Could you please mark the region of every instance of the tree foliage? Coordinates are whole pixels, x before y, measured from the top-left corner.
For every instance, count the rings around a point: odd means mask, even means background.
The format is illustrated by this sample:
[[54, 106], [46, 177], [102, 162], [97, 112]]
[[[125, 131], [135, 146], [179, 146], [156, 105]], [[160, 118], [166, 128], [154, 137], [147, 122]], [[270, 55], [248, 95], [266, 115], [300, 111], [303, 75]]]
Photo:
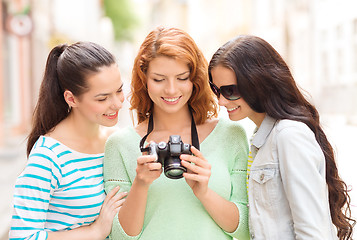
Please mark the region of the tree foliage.
[[138, 22], [134, 11], [132, 6], [130, 0], [104, 0], [104, 9], [105, 15], [109, 17], [112, 21], [114, 27], [115, 39], [118, 40], [130, 40], [132, 36], [130, 30], [136, 26]]

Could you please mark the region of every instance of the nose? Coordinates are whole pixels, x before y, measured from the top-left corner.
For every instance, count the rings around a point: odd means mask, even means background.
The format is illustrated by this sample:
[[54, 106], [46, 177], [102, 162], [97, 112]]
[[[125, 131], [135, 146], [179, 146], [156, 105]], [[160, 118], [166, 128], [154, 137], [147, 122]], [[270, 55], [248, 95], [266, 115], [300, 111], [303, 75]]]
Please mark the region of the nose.
[[114, 96], [113, 99], [112, 108], [115, 108], [113, 109], [118, 110], [122, 108], [123, 100], [124, 102], [124, 96], [122, 92], [121, 94]]
[[223, 97], [221, 93], [220, 96], [218, 98], [218, 104], [221, 106], [225, 106], [229, 103], [229, 99], [228, 101], [224, 96]]
[[170, 78], [168, 82], [167, 80], [167, 84], [165, 89], [165, 93], [169, 95], [171, 95], [175, 94], [175, 93], [177, 89], [177, 87], [175, 83], [175, 80], [171, 79]]

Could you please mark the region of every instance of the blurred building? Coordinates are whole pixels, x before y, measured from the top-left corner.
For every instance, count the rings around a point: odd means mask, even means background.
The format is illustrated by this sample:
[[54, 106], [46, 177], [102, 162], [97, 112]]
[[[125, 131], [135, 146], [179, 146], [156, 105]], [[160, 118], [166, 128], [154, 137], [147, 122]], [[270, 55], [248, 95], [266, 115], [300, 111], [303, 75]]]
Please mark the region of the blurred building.
[[[346, 116], [346, 121], [357, 124], [357, 108], [353, 103], [357, 101], [357, 11], [357, 2], [353, 0], [253, 0], [194, 0], [133, 0], [134, 8], [142, 22], [135, 32], [133, 44], [129, 42], [114, 43], [114, 39], [111, 21], [103, 16], [102, 0], [0, 0], [0, 19], [1, 23], [0, 36], [1, 53], [0, 58], [0, 147], [10, 139], [5, 136], [22, 135], [28, 130], [32, 111], [37, 98], [38, 90], [48, 52], [55, 45], [62, 42], [72, 42], [80, 40], [87, 40], [98, 42], [119, 55], [119, 64], [126, 82], [125, 87], [128, 88], [132, 63], [141, 43], [149, 32], [158, 25], [178, 27], [188, 32], [194, 39], [209, 61], [217, 48], [238, 34], [252, 34], [262, 37], [273, 45], [288, 63], [298, 84], [310, 93], [313, 101], [322, 113]], [[127, 115], [121, 114], [119, 122], [130, 122]]]
[[137, 30], [135, 41], [138, 49], [147, 34], [157, 26], [176, 27], [184, 30], [190, 34], [204, 53], [208, 60], [213, 54], [215, 50], [229, 39], [239, 34], [248, 32], [250, 28], [252, 19], [251, 14], [251, 9], [252, 5], [250, 0], [196, 0], [192, 1], [188, 0], [135, 0], [136, 7], [141, 18], [141, 28]]
[[110, 50], [114, 49], [114, 39], [111, 21], [103, 15], [102, 4], [101, 0], [1, 0], [0, 13], [1, 28], [0, 33], [0, 44], [1, 48], [0, 63], [0, 148], [12, 143], [10, 138], [27, 134], [30, 124], [33, 110], [37, 100], [39, 86], [41, 82], [47, 56], [51, 48], [60, 43], [71, 43], [82, 40], [91, 41], [101, 44]]
[[357, 2], [353, 0], [344, 0], [340, 1], [330, 0], [267, 0], [255, 0], [252, 7], [254, 20], [250, 32], [266, 39], [281, 53], [288, 63], [298, 84], [310, 94], [320, 113], [325, 114], [342, 116], [348, 124], [357, 125], [357, 106], [353, 103], [357, 103]]
[[208, 61], [217, 48], [230, 39], [239, 34], [253, 34], [263, 38], [273, 45], [288, 63], [299, 86], [308, 92], [306, 94], [317, 107], [322, 114], [338, 115], [343, 116], [348, 123], [357, 124], [357, 108], [353, 103], [357, 102], [357, 1], [353, 0], [261, 0], [224, 0], [220, 1], [210, 0], [136, 0], [138, 7], [142, 11], [143, 25], [137, 38], [137, 44], [141, 43], [148, 32], [158, 25], [173, 26], [181, 28], [189, 33], [203, 51]]

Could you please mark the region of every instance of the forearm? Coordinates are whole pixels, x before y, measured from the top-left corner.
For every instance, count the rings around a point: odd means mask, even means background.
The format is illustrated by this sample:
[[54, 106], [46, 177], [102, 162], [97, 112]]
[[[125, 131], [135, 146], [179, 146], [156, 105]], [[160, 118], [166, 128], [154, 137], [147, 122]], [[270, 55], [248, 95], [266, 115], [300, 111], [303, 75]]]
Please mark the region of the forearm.
[[238, 226], [239, 222], [239, 212], [237, 207], [234, 203], [227, 200], [223, 198], [211, 189], [208, 189], [207, 193], [199, 199], [207, 211], [214, 220], [224, 231], [229, 232], [234, 232]]
[[95, 227], [93, 227], [94, 222], [92, 225], [84, 226], [71, 230], [63, 231], [48, 232], [48, 240], [60, 240], [64, 239], [69, 240], [102, 240], [106, 238], [108, 236], [104, 236], [100, 231], [100, 229], [95, 229]]
[[147, 199], [147, 195], [149, 186], [143, 185], [138, 183], [137, 179], [135, 179], [128, 195], [125, 202], [119, 212], [118, 217], [119, 222], [126, 234], [130, 236], [134, 236], [139, 235], [143, 227], [145, 212]]

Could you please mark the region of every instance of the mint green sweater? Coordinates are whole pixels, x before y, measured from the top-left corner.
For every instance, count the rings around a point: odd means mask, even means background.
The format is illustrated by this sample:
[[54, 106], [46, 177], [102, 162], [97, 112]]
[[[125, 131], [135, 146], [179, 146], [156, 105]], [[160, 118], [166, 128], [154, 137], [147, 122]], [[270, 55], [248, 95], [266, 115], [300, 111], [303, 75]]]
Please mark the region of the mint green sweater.
[[[235, 203], [239, 210], [240, 218], [238, 228], [232, 233], [228, 233], [221, 229], [210, 216], [201, 203], [195, 196], [183, 178], [176, 180], [169, 179], [163, 174], [151, 184], [149, 189], [143, 228], [139, 236], [128, 236], [122, 228], [116, 215], [114, 219], [111, 235], [111, 239], [138, 239], [159, 240], [163, 239], [178, 240], [219, 240], [236, 238], [240, 240], [249, 239], [246, 181], [246, 175], [248, 152], [248, 143], [244, 129], [238, 123], [225, 119], [220, 119], [215, 128], [204, 141], [200, 143], [200, 150], [211, 165], [211, 176], [209, 182], [209, 187], [224, 198]], [[104, 162], [104, 179], [105, 189], [107, 193], [116, 186], [120, 185], [120, 191], [129, 191], [136, 174], [137, 157], [141, 155], [139, 144], [141, 138], [131, 126], [119, 130], [110, 136], [106, 144]]]

